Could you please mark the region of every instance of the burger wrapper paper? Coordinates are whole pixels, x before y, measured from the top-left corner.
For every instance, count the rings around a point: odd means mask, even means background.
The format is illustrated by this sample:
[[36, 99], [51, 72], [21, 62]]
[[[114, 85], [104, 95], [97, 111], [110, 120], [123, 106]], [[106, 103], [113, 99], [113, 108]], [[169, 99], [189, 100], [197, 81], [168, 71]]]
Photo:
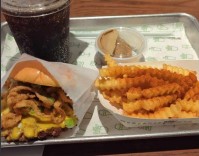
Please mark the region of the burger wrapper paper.
[[42, 64], [44, 68], [46, 68], [51, 75], [55, 78], [60, 86], [67, 94], [73, 101], [73, 107], [76, 117], [77, 115], [78, 121], [78, 125], [69, 132], [67, 132], [67, 135], [71, 135], [78, 130], [78, 127], [82, 120], [86, 112], [90, 106], [95, 96], [95, 92], [92, 89], [93, 84], [99, 73], [95, 70], [90, 69], [76, 66], [74, 65], [58, 62], [50, 62], [39, 59], [34, 57], [27, 54], [22, 54], [18, 61], [16, 62], [4, 76], [1, 81], [1, 88], [2, 90], [5, 83], [5, 82], [9, 77], [10, 74], [15, 71], [15, 66], [20, 62], [26, 62], [24, 65], [27, 63], [35, 61], [35, 64], [40, 63]]

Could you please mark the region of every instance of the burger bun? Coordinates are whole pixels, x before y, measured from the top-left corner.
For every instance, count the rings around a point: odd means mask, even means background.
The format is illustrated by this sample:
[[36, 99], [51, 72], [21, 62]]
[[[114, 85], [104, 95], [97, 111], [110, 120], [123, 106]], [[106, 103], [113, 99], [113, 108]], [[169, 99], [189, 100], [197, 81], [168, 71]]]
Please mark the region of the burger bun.
[[17, 63], [13, 69], [9, 77], [14, 79], [15, 80], [29, 83], [34, 84], [46, 86], [57, 87], [59, 87], [59, 85], [57, 81], [55, 79], [43, 65], [39, 62], [35, 60], [31, 60], [33, 61], [25, 61]]

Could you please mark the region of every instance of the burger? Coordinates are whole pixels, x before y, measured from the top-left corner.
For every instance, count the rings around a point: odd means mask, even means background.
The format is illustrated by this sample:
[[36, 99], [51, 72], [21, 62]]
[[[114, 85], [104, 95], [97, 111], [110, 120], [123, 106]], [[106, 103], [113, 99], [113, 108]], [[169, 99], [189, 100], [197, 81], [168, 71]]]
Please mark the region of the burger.
[[42, 64], [37, 61], [25, 61], [16, 64], [6, 81], [3, 87], [1, 94], [1, 136], [5, 138], [6, 141], [26, 141], [38, 139], [45, 139], [49, 137], [56, 137], [60, 135], [60, 133], [67, 129], [75, 127], [78, 121], [73, 109], [73, 102], [70, 98], [59, 85], [57, 81], [48, 71]]

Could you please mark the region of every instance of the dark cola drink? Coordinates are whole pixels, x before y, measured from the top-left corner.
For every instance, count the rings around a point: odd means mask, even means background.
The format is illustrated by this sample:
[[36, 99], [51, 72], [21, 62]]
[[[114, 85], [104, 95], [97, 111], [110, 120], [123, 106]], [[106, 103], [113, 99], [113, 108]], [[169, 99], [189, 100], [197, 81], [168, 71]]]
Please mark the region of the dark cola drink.
[[2, 3], [2, 11], [11, 30], [21, 53], [27, 53], [31, 55], [48, 61], [63, 62], [69, 62], [70, 57], [69, 46], [69, 16], [70, 0], [2, 0], [1, 5]]

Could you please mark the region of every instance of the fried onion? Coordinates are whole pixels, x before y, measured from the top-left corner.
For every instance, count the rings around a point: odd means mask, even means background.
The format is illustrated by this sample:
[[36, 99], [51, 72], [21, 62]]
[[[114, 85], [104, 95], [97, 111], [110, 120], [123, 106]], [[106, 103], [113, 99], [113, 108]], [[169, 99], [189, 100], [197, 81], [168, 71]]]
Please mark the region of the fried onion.
[[50, 122], [51, 120], [51, 116], [49, 115], [45, 115], [47, 114], [42, 113], [38, 107], [38, 105], [36, 101], [34, 100], [23, 100], [19, 102], [13, 107], [15, 112], [21, 114], [23, 112], [24, 108], [30, 108], [34, 111], [36, 115], [41, 117], [49, 119]]
[[10, 90], [10, 94], [12, 92], [18, 92], [24, 90], [33, 92], [33, 91], [30, 87], [26, 86], [17, 86], [13, 88]]
[[59, 101], [57, 100], [54, 104], [54, 108], [56, 109], [53, 109], [52, 118], [53, 122], [57, 124], [63, 122], [66, 116], [65, 112], [64, 111], [61, 107], [62, 105], [61, 101]]
[[12, 110], [13, 106], [17, 103], [23, 100], [26, 100], [30, 98], [34, 98], [35, 96], [36, 95], [28, 94], [17, 94], [19, 93], [13, 92], [16, 93], [13, 97], [12, 95], [14, 94], [8, 96], [7, 99], [7, 103], [8, 107]]
[[2, 119], [1, 122], [2, 120], [1, 127], [4, 129], [10, 128], [15, 126], [21, 121], [22, 117], [21, 115], [16, 114], [9, 112], [9, 113], [2, 115]]
[[7, 103], [8, 107], [12, 110], [13, 107], [16, 103], [22, 101], [20, 100], [25, 100], [30, 98], [34, 98], [35, 96], [35, 95], [28, 93], [19, 93], [20, 91], [24, 91], [33, 92], [33, 91], [30, 87], [24, 86], [17, 86], [13, 88], [9, 91], [9, 93], [7, 97]]
[[59, 88], [58, 93], [62, 101], [67, 103], [72, 104], [72, 100], [67, 96], [66, 95], [62, 89], [60, 89]]
[[47, 97], [42, 95], [37, 92], [35, 92], [36, 96], [40, 99], [39, 100], [43, 102], [42, 105], [47, 108], [51, 108], [51, 106], [53, 106], [54, 101]]

